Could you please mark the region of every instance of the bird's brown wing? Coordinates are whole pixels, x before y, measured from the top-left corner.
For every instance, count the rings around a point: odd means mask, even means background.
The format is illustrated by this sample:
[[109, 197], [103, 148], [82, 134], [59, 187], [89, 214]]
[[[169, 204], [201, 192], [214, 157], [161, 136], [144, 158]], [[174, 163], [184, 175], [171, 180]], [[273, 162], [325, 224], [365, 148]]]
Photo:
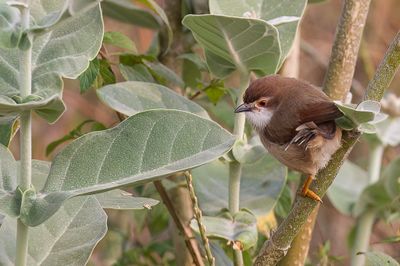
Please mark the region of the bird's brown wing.
[[309, 122], [313, 122], [317, 125], [334, 120], [344, 115], [342, 113], [333, 102], [329, 101], [318, 101], [305, 106], [300, 110], [299, 115], [300, 119], [299, 123], [302, 124]]
[[[292, 142], [295, 137], [299, 137], [299, 127], [304, 124], [311, 123], [315, 124], [318, 129], [317, 131], [314, 130], [312, 135], [307, 135], [307, 140], [311, 140], [315, 137], [314, 133], [317, 133], [327, 139], [335, 130], [335, 125], [334, 120], [342, 116], [343, 115], [332, 101], [319, 98], [321, 99], [314, 99], [306, 104], [301, 106], [291, 107], [291, 113], [287, 112], [288, 108], [286, 103], [276, 111], [280, 114], [275, 116], [274, 117], [266, 128], [264, 133], [269, 141], [274, 143], [283, 145]], [[303, 139], [303, 138], [299, 139], [300, 143]]]

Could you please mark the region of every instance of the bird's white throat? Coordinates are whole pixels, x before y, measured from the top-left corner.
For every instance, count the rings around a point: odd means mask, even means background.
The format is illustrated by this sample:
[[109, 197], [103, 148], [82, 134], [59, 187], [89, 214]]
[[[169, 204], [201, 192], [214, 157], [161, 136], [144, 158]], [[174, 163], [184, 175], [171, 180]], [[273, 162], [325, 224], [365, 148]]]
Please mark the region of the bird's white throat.
[[266, 108], [262, 108], [258, 111], [254, 111], [246, 112], [246, 118], [251, 125], [258, 131], [260, 131], [267, 126], [271, 119], [273, 115], [273, 110], [270, 110]]

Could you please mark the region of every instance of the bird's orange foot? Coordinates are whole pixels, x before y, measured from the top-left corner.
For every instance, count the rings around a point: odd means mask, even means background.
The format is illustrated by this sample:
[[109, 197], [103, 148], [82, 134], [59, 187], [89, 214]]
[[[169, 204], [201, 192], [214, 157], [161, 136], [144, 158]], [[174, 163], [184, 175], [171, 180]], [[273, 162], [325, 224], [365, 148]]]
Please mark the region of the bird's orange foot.
[[301, 194], [303, 197], [307, 197], [312, 199], [321, 203], [323, 203], [321, 199], [316, 193], [309, 189], [310, 184], [312, 183], [313, 177], [313, 176], [309, 175], [302, 188]]

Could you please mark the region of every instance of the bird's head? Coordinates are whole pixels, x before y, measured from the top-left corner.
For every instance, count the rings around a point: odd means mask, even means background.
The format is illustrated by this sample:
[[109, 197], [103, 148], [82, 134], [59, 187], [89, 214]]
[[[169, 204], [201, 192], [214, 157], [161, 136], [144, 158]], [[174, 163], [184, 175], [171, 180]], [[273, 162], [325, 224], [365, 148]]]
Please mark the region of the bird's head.
[[246, 118], [250, 123], [257, 131], [261, 131], [267, 126], [270, 121], [279, 102], [280, 93], [278, 89], [281, 77], [276, 75], [273, 75], [258, 79], [252, 82], [245, 92], [243, 99], [244, 103], [240, 105], [235, 109], [235, 113], [245, 112]]

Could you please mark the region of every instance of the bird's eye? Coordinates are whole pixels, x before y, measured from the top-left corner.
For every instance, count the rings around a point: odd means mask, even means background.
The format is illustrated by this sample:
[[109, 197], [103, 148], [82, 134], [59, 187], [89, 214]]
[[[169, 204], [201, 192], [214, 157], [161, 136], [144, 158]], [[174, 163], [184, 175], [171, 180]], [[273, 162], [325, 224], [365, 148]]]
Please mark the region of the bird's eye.
[[267, 103], [266, 102], [265, 100], [261, 100], [263, 101], [259, 101], [258, 104], [260, 107], [265, 107]]

